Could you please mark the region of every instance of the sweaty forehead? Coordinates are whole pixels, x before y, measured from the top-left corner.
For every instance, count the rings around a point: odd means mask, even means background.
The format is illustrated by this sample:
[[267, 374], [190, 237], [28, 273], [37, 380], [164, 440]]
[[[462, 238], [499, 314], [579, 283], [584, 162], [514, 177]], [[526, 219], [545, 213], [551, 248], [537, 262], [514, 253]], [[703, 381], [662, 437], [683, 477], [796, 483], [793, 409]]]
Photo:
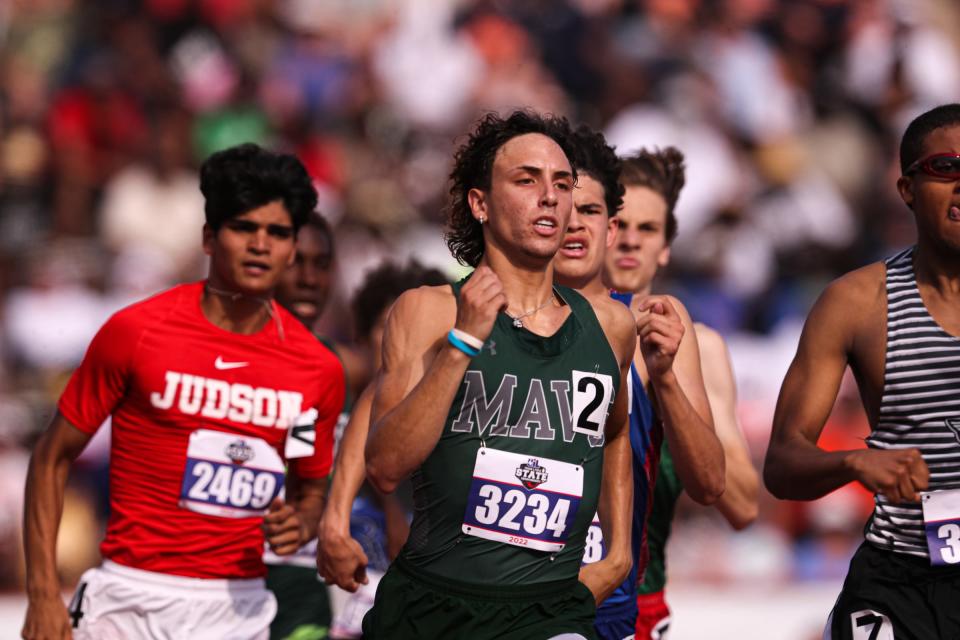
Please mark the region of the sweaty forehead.
[[570, 171], [570, 164], [564, 152], [557, 142], [545, 135], [537, 133], [530, 133], [513, 137], [499, 148], [494, 158], [494, 169], [509, 170], [524, 166], [530, 166], [550, 171]]
[[580, 172], [574, 192], [574, 204], [579, 207], [591, 204], [596, 204], [605, 206], [604, 193], [604, 188], [601, 183], [588, 174]]
[[659, 222], [664, 223], [666, 219], [667, 204], [663, 197], [657, 192], [645, 186], [628, 186], [624, 196], [624, 203], [618, 214], [621, 221], [629, 223]]

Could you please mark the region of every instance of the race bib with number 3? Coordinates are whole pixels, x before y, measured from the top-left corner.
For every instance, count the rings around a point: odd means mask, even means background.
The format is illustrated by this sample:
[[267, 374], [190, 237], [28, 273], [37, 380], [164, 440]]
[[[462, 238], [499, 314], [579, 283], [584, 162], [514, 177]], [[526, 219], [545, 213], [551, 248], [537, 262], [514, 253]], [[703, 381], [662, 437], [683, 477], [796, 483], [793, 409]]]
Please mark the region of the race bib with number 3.
[[223, 517], [240, 518], [262, 515], [274, 498], [281, 494], [284, 487], [284, 464], [277, 452], [262, 439], [209, 430], [199, 429], [190, 435], [179, 503], [181, 507], [204, 514]]
[[921, 501], [923, 510], [925, 531], [931, 564], [937, 566], [960, 564], [960, 490], [941, 491], [921, 493]]
[[465, 534], [517, 546], [556, 553], [564, 548], [582, 498], [583, 470], [581, 466], [545, 458], [530, 456], [483, 447], [478, 451], [462, 529]]

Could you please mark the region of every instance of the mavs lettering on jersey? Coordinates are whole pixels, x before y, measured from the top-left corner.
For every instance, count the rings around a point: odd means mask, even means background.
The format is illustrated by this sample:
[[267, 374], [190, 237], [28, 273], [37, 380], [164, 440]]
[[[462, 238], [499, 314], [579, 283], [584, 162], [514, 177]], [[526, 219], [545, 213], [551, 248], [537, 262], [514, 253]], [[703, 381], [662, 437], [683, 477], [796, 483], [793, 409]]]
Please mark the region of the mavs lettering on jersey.
[[[557, 433], [551, 421], [544, 381], [538, 378], [530, 379], [525, 402], [519, 417], [513, 425], [507, 424], [517, 390], [518, 380], [516, 376], [508, 374], [502, 376], [497, 390], [488, 402], [483, 374], [479, 371], [469, 370], [465, 373], [463, 398], [458, 414], [450, 427], [452, 432], [471, 433], [476, 427], [480, 436], [507, 436], [513, 438], [531, 438], [531, 433], [536, 440], [553, 441]], [[591, 447], [602, 446], [604, 441], [603, 430], [606, 418], [614, 397], [613, 380], [609, 375], [574, 371], [574, 380], [549, 380], [548, 384], [560, 423], [563, 442], [571, 443], [578, 432], [586, 436]]]

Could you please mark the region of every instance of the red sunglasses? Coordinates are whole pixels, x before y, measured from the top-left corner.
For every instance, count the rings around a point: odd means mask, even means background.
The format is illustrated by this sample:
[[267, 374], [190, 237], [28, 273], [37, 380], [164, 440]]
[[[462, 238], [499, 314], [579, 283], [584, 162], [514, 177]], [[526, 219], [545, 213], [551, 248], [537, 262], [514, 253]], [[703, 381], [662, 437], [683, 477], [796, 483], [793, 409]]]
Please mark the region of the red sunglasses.
[[929, 176], [950, 180], [960, 180], [960, 154], [946, 153], [932, 155], [914, 162], [904, 171], [904, 176], [914, 172], [918, 169]]

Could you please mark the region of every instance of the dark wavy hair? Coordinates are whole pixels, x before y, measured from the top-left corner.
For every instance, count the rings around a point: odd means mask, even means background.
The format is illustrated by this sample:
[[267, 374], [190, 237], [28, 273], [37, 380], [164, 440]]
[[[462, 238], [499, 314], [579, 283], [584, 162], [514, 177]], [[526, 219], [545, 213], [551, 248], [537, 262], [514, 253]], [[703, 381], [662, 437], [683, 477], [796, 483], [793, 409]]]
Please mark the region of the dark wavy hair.
[[449, 284], [448, 278], [437, 269], [426, 267], [412, 259], [405, 268], [400, 268], [395, 264], [387, 262], [367, 274], [352, 303], [357, 339], [367, 340], [378, 318], [404, 291], [422, 286], [433, 286]]
[[581, 125], [573, 133], [575, 148], [573, 163], [579, 173], [588, 175], [600, 183], [604, 191], [604, 199], [607, 209], [608, 216], [614, 216], [622, 206], [625, 188], [620, 182], [622, 164], [615, 152], [615, 148], [607, 144], [603, 135], [585, 125]]
[[674, 147], [670, 146], [665, 148], [653, 150], [642, 149], [634, 154], [622, 159], [621, 182], [625, 187], [636, 186], [647, 187], [662, 196], [667, 206], [665, 231], [667, 243], [671, 243], [677, 235], [678, 225], [674, 210], [681, 190], [685, 183], [685, 166], [683, 153]]
[[947, 126], [960, 125], [960, 104], [953, 103], [939, 106], [925, 112], [910, 122], [903, 135], [900, 146], [900, 159], [901, 171], [905, 172], [912, 163], [921, 158], [926, 137], [934, 130]]
[[276, 201], [282, 201], [291, 218], [292, 225], [296, 231], [305, 224], [316, 207], [317, 195], [310, 178], [302, 163], [293, 155], [270, 152], [251, 142], [217, 152], [208, 157], [200, 169], [200, 188], [205, 198], [205, 210], [206, 224], [216, 232], [226, 220]]
[[[481, 224], [472, 215], [468, 199], [469, 190], [476, 188], [487, 191], [491, 188], [492, 169], [497, 151], [512, 138], [531, 133], [539, 133], [555, 140], [570, 160], [576, 154], [569, 122], [561, 116], [542, 115], [529, 110], [517, 110], [505, 118], [495, 113], [489, 113], [482, 118], [454, 156], [454, 167], [450, 175], [451, 185], [449, 192], [451, 196], [445, 238], [452, 255], [462, 264], [475, 267], [480, 262], [485, 249]], [[573, 167], [575, 178], [577, 170]]]

